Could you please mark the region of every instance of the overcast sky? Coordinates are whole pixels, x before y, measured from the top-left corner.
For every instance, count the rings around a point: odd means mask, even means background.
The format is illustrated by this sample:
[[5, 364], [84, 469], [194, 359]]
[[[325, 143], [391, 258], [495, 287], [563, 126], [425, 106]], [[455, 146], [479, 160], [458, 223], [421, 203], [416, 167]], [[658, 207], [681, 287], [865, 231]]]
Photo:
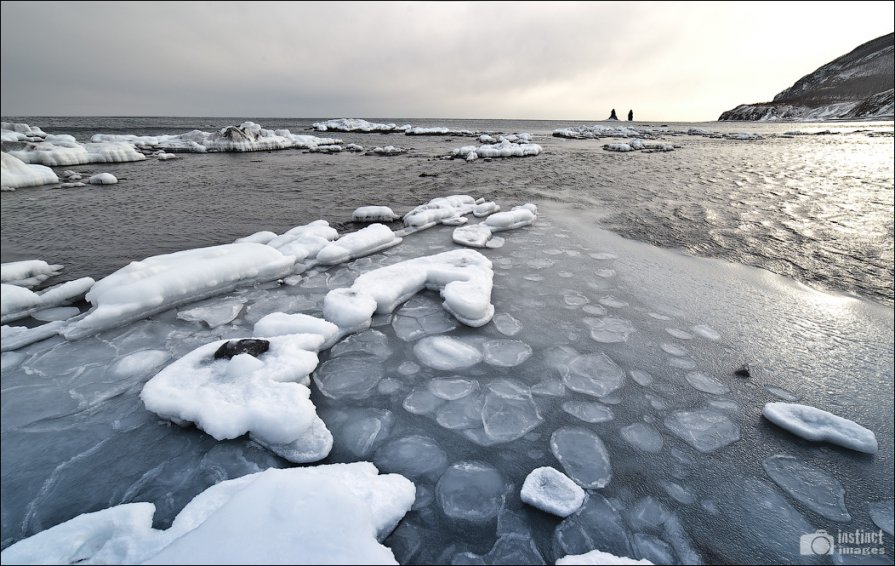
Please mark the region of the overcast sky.
[[741, 103], [766, 101], [804, 75], [861, 44], [893, 31], [893, 2], [653, 3], [276, 3], [162, 2], [156, 3], [2, 2], [2, 115], [7, 116], [50, 115], [143, 115], [263, 117], [323, 117], [605, 119], [612, 107], [622, 116], [633, 107], [636, 119], [676, 121], [716, 120], [720, 113]]

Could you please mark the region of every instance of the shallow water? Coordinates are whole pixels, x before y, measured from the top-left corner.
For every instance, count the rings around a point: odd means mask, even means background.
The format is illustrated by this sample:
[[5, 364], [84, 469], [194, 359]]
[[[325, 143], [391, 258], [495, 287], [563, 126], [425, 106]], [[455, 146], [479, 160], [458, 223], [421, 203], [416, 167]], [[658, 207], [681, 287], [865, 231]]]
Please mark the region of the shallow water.
[[[466, 328], [444, 312], [435, 293], [422, 293], [388, 316], [377, 316], [372, 329], [343, 341], [324, 354], [312, 380], [312, 400], [336, 438], [332, 454], [322, 463], [370, 460], [384, 472], [401, 472], [417, 484], [417, 504], [386, 542], [401, 563], [452, 563], [486, 556], [487, 563], [536, 563], [596, 548], [660, 562], [714, 563], [801, 562], [799, 536], [816, 530], [877, 530], [871, 518], [877, 504], [893, 498], [893, 311], [875, 301], [820, 291], [782, 276], [717, 259], [696, 258], [620, 237], [599, 227], [636, 213], [654, 219], [649, 234], [695, 234], [686, 247], [709, 239], [687, 219], [670, 226], [659, 219], [677, 200], [661, 205], [647, 196], [654, 180], [693, 176], [693, 153], [703, 165], [726, 154], [779, 150], [792, 139], [739, 142], [684, 136], [673, 139], [685, 146], [671, 154], [607, 154], [595, 142], [541, 138], [546, 153], [535, 158], [472, 163], [429, 160], [440, 152], [469, 142], [464, 138], [344, 135], [345, 140], [417, 146], [409, 157], [388, 158], [284, 152], [185, 156], [181, 160], [72, 168], [84, 171], [110, 171], [126, 179], [112, 188], [26, 189], [3, 194], [3, 254], [11, 240], [30, 242], [16, 253], [66, 264], [66, 276], [99, 275], [150, 254], [228, 241], [261, 229], [280, 231], [313, 219], [344, 220], [360, 204], [389, 204], [399, 211], [435, 196], [462, 192], [494, 198], [504, 207], [531, 200], [540, 204], [540, 220], [532, 227], [506, 232], [504, 248], [481, 250], [494, 264], [494, 321], [479, 329]], [[397, 248], [304, 277], [297, 286], [261, 285], [209, 300], [207, 304], [246, 304], [234, 321], [214, 329], [176, 318], [192, 304], [78, 342], [51, 339], [2, 356], [2, 547], [80, 514], [135, 500], [156, 503], [156, 527], [165, 527], [191, 498], [212, 484], [271, 467], [292, 465], [245, 438], [220, 443], [195, 428], [181, 429], [146, 412], [138, 396], [143, 384], [169, 361], [218, 338], [247, 336], [260, 316], [279, 310], [319, 315], [324, 295], [372, 268], [453, 248], [448, 226], [409, 235]], [[873, 456], [796, 438], [760, 417], [763, 403], [785, 399], [827, 409], [874, 430], [881, 450]], [[551, 465], [592, 486], [585, 508], [565, 521], [522, 504], [518, 491], [532, 468]], [[786, 490], [798, 480], [778, 471], [781, 454], [841, 484], [849, 522], [836, 521], [835, 484], [800, 499]], [[417, 344], [433, 336], [448, 336], [481, 353], [481, 360], [464, 367], [436, 370]], [[891, 152], [891, 139], [869, 138], [844, 144]], [[888, 241], [887, 286], [891, 294], [891, 222]], [[749, 380], [733, 375], [744, 362], [753, 369]], [[835, 240], [840, 244], [867, 236], [870, 229]], [[21, 210], [44, 210], [25, 223]], [[710, 434], [698, 434], [692, 425], [707, 422]], [[606, 454], [593, 447], [597, 436]]]
[[[721, 132], [749, 131], [771, 136], [794, 130], [808, 132], [830, 130], [836, 134], [744, 141], [682, 135], [663, 138], [682, 147], [671, 153], [619, 154], [601, 150], [606, 140], [569, 140], [551, 137], [553, 129], [581, 123], [537, 121], [411, 120], [414, 125], [435, 125], [495, 132], [530, 131], [545, 152], [536, 158], [466, 162], [438, 160], [453, 148], [478, 142], [468, 137], [322, 133], [367, 147], [393, 145], [413, 148], [406, 156], [388, 157], [310, 154], [293, 150], [239, 154], [185, 154], [178, 160], [70, 167], [82, 172], [110, 171], [123, 181], [113, 187], [62, 190], [35, 188], [0, 195], [1, 261], [37, 258], [66, 264], [66, 277], [106, 275], [132, 260], [186, 248], [222, 243], [258, 230], [281, 230], [319, 218], [346, 219], [357, 205], [388, 204], [400, 213], [433, 197], [460, 193], [525, 202], [557, 201], [600, 213], [600, 224], [624, 236], [662, 246], [759, 267], [823, 288], [861, 295], [886, 304], [893, 303], [893, 205], [895, 148], [890, 137], [869, 137], [866, 130], [892, 132], [892, 123], [777, 124], [732, 123], [668, 124], [676, 132], [693, 126]], [[95, 133], [166, 134], [231, 125], [239, 120], [216, 118], [41, 118], [8, 118], [37, 125], [52, 133], [69, 133], [84, 141]], [[304, 132], [314, 120], [258, 119], [262, 126]]]

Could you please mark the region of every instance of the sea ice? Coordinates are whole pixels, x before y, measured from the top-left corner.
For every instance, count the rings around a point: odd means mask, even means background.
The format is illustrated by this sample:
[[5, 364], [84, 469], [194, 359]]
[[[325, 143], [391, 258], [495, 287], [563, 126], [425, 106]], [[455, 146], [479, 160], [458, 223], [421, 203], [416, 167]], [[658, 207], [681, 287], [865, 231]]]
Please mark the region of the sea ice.
[[562, 521], [554, 530], [553, 549], [555, 555], [560, 556], [586, 553], [595, 548], [599, 548], [618, 556], [632, 556], [633, 552], [628, 531], [617, 508], [603, 496], [595, 492], [590, 492], [587, 500], [579, 510]]
[[565, 385], [574, 391], [597, 397], [602, 397], [611, 393], [621, 387], [624, 382], [624, 372], [613, 360], [603, 353], [580, 355], [571, 360], [568, 365], [560, 368]]
[[498, 470], [485, 463], [473, 461], [465, 461], [453, 464], [443, 474], [437, 484], [436, 493], [437, 499], [445, 515], [451, 519], [472, 522], [486, 522], [496, 517], [504, 502], [509, 486]]
[[59, 284], [37, 292], [16, 285], [0, 284], [0, 322], [5, 323], [23, 318], [36, 311], [72, 303], [85, 295], [95, 283], [92, 278], [86, 277], [79, 279]]
[[653, 565], [654, 563], [645, 559], [641, 559], [637, 560], [632, 558], [618, 556], [599, 550], [593, 550], [584, 554], [576, 555], [568, 555], [556, 560], [556, 566], [591, 565], [643, 565], [641, 566]]
[[814, 407], [793, 403], [774, 402], [765, 404], [762, 413], [768, 420], [792, 433], [808, 440], [817, 441], [826, 441], [859, 451], [871, 454], [876, 454], [878, 450], [878, 444], [874, 433], [852, 421]]
[[216, 359], [215, 352], [229, 340], [219, 340], [200, 347], [168, 366], [144, 386], [141, 397], [147, 409], [179, 424], [191, 422], [218, 440], [234, 438], [250, 432], [252, 438], [281, 456], [296, 462], [318, 461], [328, 455], [333, 438], [322, 424], [309, 398], [310, 390], [302, 383], [317, 366], [317, 351], [323, 342], [323, 336], [312, 334], [269, 337], [269, 349], [256, 357], [247, 353], [236, 355], [229, 359]]
[[635, 331], [631, 322], [625, 319], [609, 316], [596, 319], [590, 318], [584, 319], [584, 323], [589, 327], [591, 338], [595, 341], [601, 343], [617, 343], [627, 341], [629, 335]]
[[27, 260], [0, 264], [0, 283], [20, 286], [30, 288], [39, 284], [51, 277], [59, 274], [63, 268], [63, 265], [51, 265], [44, 261], [40, 260]]
[[352, 221], [357, 222], [388, 222], [396, 220], [401, 217], [393, 213], [392, 209], [386, 206], [364, 206], [356, 209], [352, 215]]
[[587, 489], [597, 489], [605, 487], [610, 481], [612, 476], [609, 454], [599, 436], [585, 429], [573, 427], [562, 427], [552, 433], [550, 442], [551, 450], [567, 474], [579, 485]]
[[425, 288], [435, 290], [439, 288], [444, 299], [443, 307], [465, 325], [477, 327], [488, 323], [493, 315], [494, 309], [490, 302], [493, 274], [490, 261], [479, 253], [471, 250], [453, 250], [444, 253], [412, 259], [364, 273], [358, 276], [350, 289], [335, 289], [327, 294], [324, 304], [324, 316], [344, 329], [367, 325], [374, 311], [383, 314], [392, 312], [397, 306]]
[[435, 336], [421, 339], [414, 346], [413, 350], [418, 359], [426, 366], [440, 370], [453, 370], [472, 366], [482, 361], [484, 356], [481, 351], [466, 342], [450, 337]]
[[520, 207], [514, 207], [512, 211], [494, 213], [487, 217], [482, 223], [489, 228], [492, 232], [496, 232], [514, 229], [530, 225], [537, 220], [537, 215], [530, 208]]
[[471, 247], [485, 248], [492, 237], [492, 232], [490, 228], [483, 223], [456, 227], [452, 233], [452, 239], [455, 243]]
[[592, 423], [608, 422], [614, 419], [614, 415], [611, 408], [597, 402], [590, 402], [584, 401], [571, 400], [563, 402], [562, 407], [563, 411], [585, 422]]
[[215, 328], [231, 322], [239, 315], [243, 308], [244, 304], [243, 300], [228, 298], [223, 300], [217, 300], [209, 301], [203, 304], [194, 306], [188, 309], [179, 310], [177, 314], [177, 318], [182, 320], [194, 322], [203, 322], [210, 328]]
[[705, 453], [712, 452], [740, 439], [739, 427], [725, 415], [708, 409], [689, 410], [676, 411], [664, 419], [664, 424], [671, 432], [694, 448]]
[[253, 562], [292, 564], [397, 564], [391, 551], [381, 543], [413, 505], [415, 488], [411, 482], [397, 475], [380, 475], [371, 463], [359, 462], [305, 468], [273, 469], [218, 483], [195, 497], [177, 516], [169, 530], [152, 529], [155, 506], [149, 503], [130, 503], [82, 515], [10, 546], [1, 553], [3, 563], [104, 564], [248, 563]]
[[521, 331], [523, 326], [521, 322], [508, 313], [498, 313], [493, 318], [494, 325], [500, 333], [506, 336], [513, 336], [517, 334]]
[[728, 386], [716, 379], [701, 372], [691, 372], [686, 375], [686, 379], [689, 384], [697, 390], [716, 395], [724, 394], [729, 392]]
[[339, 119], [333, 119], [321, 122], [316, 122], [311, 126], [318, 131], [338, 131], [349, 132], [372, 133], [385, 133], [399, 131], [403, 131], [410, 128], [410, 126], [398, 126], [393, 123], [386, 124], [378, 123], [372, 123], [362, 119], [344, 118]]
[[484, 431], [489, 444], [509, 442], [520, 438], [541, 424], [543, 420], [527, 386], [511, 380], [504, 379], [491, 382], [486, 388], [481, 415]]
[[26, 163], [16, 157], [5, 152], [0, 153], [0, 187], [12, 189], [58, 183], [59, 179], [53, 170], [46, 166]]
[[889, 536], [893, 536], [893, 500], [873, 502], [868, 504], [868, 508], [871, 519], [877, 526], [885, 531]]
[[522, 363], [530, 357], [532, 353], [532, 348], [525, 343], [517, 340], [490, 340], [483, 343], [484, 355], [484, 360], [487, 364], [500, 367], [514, 367]]
[[813, 511], [833, 521], [848, 522], [851, 518], [846, 508], [844, 498], [845, 490], [840, 482], [834, 476], [823, 470], [790, 456], [782, 455], [777, 455], [764, 459], [763, 467], [773, 481], [785, 491]]
[[45, 309], [32, 313], [31, 316], [36, 320], [46, 322], [66, 320], [80, 314], [80, 310], [76, 307], [55, 307], [53, 308]]
[[458, 377], [454, 378], [436, 378], [429, 381], [427, 385], [430, 391], [438, 397], [445, 400], [452, 401], [465, 397], [478, 389], [478, 382]]
[[86, 315], [64, 331], [65, 338], [75, 339], [156, 313], [178, 305], [215, 295], [245, 284], [273, 280], [289, 274], [293, 271], [294, 257], [284, 255], [271, 246], [254, 243], [239, 243], [187, 250], [153, 257], [131, 263], [96, 283], [86, 297], [94, 306]]
[[411, 435], [392, 440], [378, 449], [374, 455], [374, 461], [381, 470], [402, 475], [415, 481], [428, 480], [434, 481], [442, 475], [448, 464], [447, 455], [434, 439], [420, 435]]
[[465, 158], [471, 153], [475, 153], [478, 157], [489, 158], [498, 158], [515, 157], [536, 156], [540, 154], [543, 150], [540, 145], [528, 143], [513, 143], [506, 139], [494, 144], [486, 144], [479, 146], [465, 146], [451, 150], [451, 157]]
[[314, 374], [314, 382], [322, 394], [333, 399], [362, 399], [367, 397], [377, 386], [383, 375], [381, 361], [371, 356], [346, 356], [325, 361]]
[[257, 337], [263, 337], [280, 336], [292, 334], [316, 334], [322, 336], [324, 341], [321, 349], [326, 349], [336, 338], [339, 332], [338, 327], [332, 323], [322, 319], [301, 313], [288, 314], [280, 312], [275, 312], [265, 316], [254, 324], [253, 335]]
[[375, 223], [355, 232], [347, 234], [335, 241], [329, 243], [316, 254], [316, 261], [323, 265], [333, 265], [345, 262], [351, 259], [375, 253], [396, 245], [402, 241], [392, 230], [383, 224]]
[[492, 201], [478, 203], [473, 210], [473, 215], [476, 217], [484, 217], [497, 212], [500, 210], [500, 206]]
[[642, 423], [634, 423], [620, 429], [620, 434], [624, 440], [639, 450], [650, 453], [657, 453], [661, 451], [664, 444], [661, 434], [653, 427], [648, 424]]
[[90, 177], [88, 180], [88, 184], [99, 185], [106, 185], [117, 184], [118, 180], [115, 176], [110, 173], [100, 173]]
[[521, 500], [543, 511], [562, 517], [566, 517], [577, 511], [585, 501], [586, 492], [566, 475], [551, 467], [540, 467], [529, 473], [524, 482], [521, 491]]
[[111, 163], [141, 161], [146, 159], [145, 155], [137, 151], [132, 144], [119, 142], [93, 143], [82, 144], [69, 135], [48, 135], [43, 141], [26, 143], [24, 148], [10, 151], [10, 154], [27, 163], [38, 164], [54, 167], [59, 166], [67, 166], [92, 163]]
[[403, 216], [403, 220], [406, 228], [415, 231], [426, 229], [438, 223], [447, 223], [455, 221], [474, 211], [475, 201], [470, 195], [451, 195], [451, 196], [434, 198], [427, 203], [416, 207]]

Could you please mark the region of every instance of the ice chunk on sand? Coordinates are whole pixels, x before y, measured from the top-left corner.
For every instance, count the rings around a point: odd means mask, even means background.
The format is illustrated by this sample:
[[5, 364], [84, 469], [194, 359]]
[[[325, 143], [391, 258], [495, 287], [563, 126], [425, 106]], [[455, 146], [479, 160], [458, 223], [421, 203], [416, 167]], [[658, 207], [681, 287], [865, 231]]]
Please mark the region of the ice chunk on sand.
[[87, 293], [95, 283], [92, 278], [87, 277], [55, 285], [36, 293], [28, 289], [14, 285], [0, 284], [0, 322], [4, 323], [26, 317], [35, 311], [71, 303], [79, 299]]
[[457, 462], [449, 467], [441, 477], [436, 488], [436, 497], [445, 515], [451, 519], [475, 522], [486, 522], [496, 517], [503, 504], [509, 486], [497, 469], [485, 463], [472, 461]]
[[585, 429], [574, 427], [562, 427], [552, 433], [550, 442], [551, 450], [567, 474], [579, 485], [587, 489], [598, 489], [606, 486], [611, 481], [612, 473], [609, 454], [599, 436]]
[[269, 338], [269, 349], [256, 357], [247, 353], [236, 355], [229, 359], [215, 357], [216, 350], [230, 341], [221, 340], [199, 347], [165, 368], [144, 386], [141, 397], [147, 409], [179, 424], [191, 422], [218, 440], [235, 438], [248, 433], [257, 441], [283, 457], [295, 462], [319, 461], [328, 454], [332, 444], [332, 437], [322, 424], [309, 397], [311, 391], [302, 383], [317, 366], [317, 351], [323, 342], [323, 337], [315, 334], [294, 334]]
[[521, 492], [521, 499], [526, 503], [544, 511], [562, 517], [567, 517], [579, 509], [584, 502], [586, 495], [585, 491], [566, 475], [551, 467], [540, 467], [529, 473], [523, 484]]
[[814, 407], [793, 403], [773, 402], [765, 404], [762, 414], [770, 421], [794, 434], [813, 441], [826, 441], [859, 451], [871, 454], [876, 454], [878, 450], [878, 444], [874, 433], [852, 421]]
[[374, 311], [382, 314], [392, 312], [397, 306], [425, 288], [435, 290], [439, 288], [444, 299], [443, 307], [461, 322], [469, 326], [478, 327], [488, 323], [493, 315], [494, 307], [490, 303], [493, 273], [490, 261], [478, 252], [470, 250], [453, 250], [435, 255], [416, 258], [367, 272], [358, 277], [350, 289], [336, 289], [327, 294], [324, 303], [324, 317], [345, 329], [367, 324]]
[[106, 185], [117, 184], [118, 180], [115, 176], [110, 173], [100, 173], [90, 177], [88, 180], [88, 184], [101, 185]]
[[337, 563], [352, 564], [397, 564], [391, 551], [381, 543], [411, 507], [416, 496], [412, 482], [396, 474], [380, 475], [371, 463], [360, 462], [304, 468], [271, 469], [214, 485], [195, 497], [176, 517], [169, 530], [152, 529], [154, 505], [147, 503], [127, 504], [80, 516], [12, 545], [1, 553], [3, 563], [43, 563], [64, 564], [87, 563], [122, 564], [228, 563], [311, 564]]
[[712, 452], [740, 439], [739, 427], [725, 415], [708, 409], [700, 409], [689, 411], [684, 410], [675, 412], [665, 418], [664, 423], [671, 432], [691, 446], [704, 453]]
[[653, 565], [654, 563], [645, 559], [636, 560], [632, 558], [616, 556], [616, 555], [598, 550], [594, 550], [580, 555], [570, 555], [560, 558], [556, 562], [556, 566], [589, 565], [643, 565], [641, 566]]
[[500, 158], [515, 157], [536, 156], [540, 154], [543, 150], [540, 145], [528, 143], [513, 143], [506, 139], [494, 144], [485, 144], [478, 146], [465, 146], [451, 150], [451, 156], [457, 158], [466, 158], [469, 154], [473, 153], [482, 158]]
[[53, 170], [46, 166], [27, 163], [3, 151], [0, 155], [0, 187], [12, 189], [58, 183], [59, 179]]
[[842, 485], [837, 479], [827, 472], [790, 456], [782, 455], [777, 455], [765, 459], [762, 466], [774, 482], [793, 497], [815, 512], [834, 521], [849, 522], [851, 518], [846, 508], [844, 500], [845, 490]]
[[574, 391], [597, 397], [603, 397], [620, 388], [624, 382], [624, 372], [613, 360], [603, 353], [589, 354], [577, 356], [566, 365], [560, 367], [565, 385]]
[[231, 290], [240, 285], [276, 279], [292, 273], [294, 257], [284, 255], [270, 246], [254, 243], [237, 243], [189, 250], [151, 257], [141, 261], [133, 262], [96, 283], [86, 297], [94, 306], [87, 314], [64, 332], [65, 338], [74, 339], [145, 317], [178, 305], [208, 297]]
[[472, 366], [482, 361], [483, 357], [482, 352], [470, 344], [452, 337], [435, 336], [423, 338], [414, 345], [414, 353], [423, 364], [434, 369], [445, 370], [453, 370]]
[[51, 277], [59, 274], [63, 268], [63, 265], [51, 265], [44, 261], [40, 260], [27, 260], [0, 264], [0, 283], [14, 285], [31, 288]]
[[388, 222], [396, 220], [400, 217], [394, 213], [390, 207], [384, 206], [366, 206], [357, 208], [353, 213], [351, 221], [358, 222]]
[[347, 234], [335, 241], [328, 244], [318, 252], [316, 258], [319, 263], [325, 265], [335, 265], [359, 257], [372, 254], [396, 245], [403, 241], [391, 229], [382, 224], [376, 223], [355, 232]]

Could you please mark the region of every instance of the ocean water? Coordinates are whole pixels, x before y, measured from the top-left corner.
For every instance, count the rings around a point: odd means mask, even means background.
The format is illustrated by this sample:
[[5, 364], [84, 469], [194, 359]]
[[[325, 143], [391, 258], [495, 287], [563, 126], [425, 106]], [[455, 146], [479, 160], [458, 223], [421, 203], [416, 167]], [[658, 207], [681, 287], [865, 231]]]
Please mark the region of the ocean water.
[[[321, 355], [311, 397], [336, 439], [325, 463], [371, 460], [384, 472], [403, 473], [417, 484], [417, 503], [386, 542], [401, 563], [459, 563], [482, 555], [486, 563], [542, 563], [595, 548], [661, 563], [800, 563], [799, 537], [816, 529], [877, 531], [870, 509], [893, 498], [892, 138], [871, 137], [855, 129], [891, 130], [891, 124], [697, 124], [710, 129], [772, 133], [829, 129], [844, 133], [744, 142], [684, 135], [668, 138], [683, 147], [668, 154], [615, 154], [602, 151], [602, 141], [549, 138], [558, 122], [416, 121], [412, 123], [534, 134], [546, 151], [534, 158], [466, 162], [439, 160], [448, 149], [471, 143], [469, 138], [412, 137], [394, 134], [331, 134], [352, 143], [413, 147], [407, 156], [319, 155], [290, 150], [241, 154], [185, 155], [175, 161], [70, 167], [83, 172], [112, 171], [122, 182], [111, 187], [64, 190], [37, 188], [2, 194], [2, 260], [39, 258], [66, 265], [65, 277], [100, 276], [148, 255], [226, 242], [259, 230], [281, 231], [321, 217], [348, 231], [351, 210], [362, 204], [388, 204], [400, 213], [433, 197], [459, 193], [496, 199], [503, 207], [534, 201], [541, 211], [535, 226], [506, 232], [503, 248], [481, 250], [494, 264], [494, 322], [478, 329], [463, 327], [442, 311], [437, 293], [423, 292], [388, 316], [377, 317], [373, 328]], [[245, 438], [219, 442], [198, 430], [164, 423], [143, 408], [138, 392], [159, 367], [121, 375], [119, 362], [135, 352], [161, 351], [172, 360], [213, 339], [248, 336], [256, 319], [278, 310], [319, 315], [324, 294], [381, 265], [452, 249], [451, 227], [440, 226], [407, 237], [399, 247], [323, 271], [310, 272], [295, 286], [262, 285], [208, 301], [239, 300], [246, 305], [235, 321], [215, 329], [176, 318], [177, 309], [79, 341], [48, 340], [2, 356], [2, 547], [85, 512], [136, 500], [156, 503], [156, 527], [165, 528], [187, 501], [212, 484], [267, 468], [291, 465]], [[529, 471], [548, 464], [586, 479], [595, 466], [593, 450], [579, 440], [597, 436], [605, 446], [612, 475], [604, 487], [591, 489], [584, 510], [564, 521], [523, 504], [518, 493]], [[875, 457], [792, 436], [760, 417], [764, 402], [794, 400], [845, 416], [875, 431], [881, 449]], [[171, 133], [234, 123], [219, 119], [30, 119], [26, 122], [83, 139], [94, 133]], [[429, 368], [413, 348], [420, 338], [451, 335], [486, 354], [484, 361], [452, 372]], [[770, 475], [783, 455], [824, 472], [797, 498], [797, 472]], [[711, 419], [715, 446], [698, 448], [680, 423], [691, 413]], [[473, 392], [449, 401], [432, 394], [445, 379], [466, 380]], [[363, 381], [355, 388], [327, 389], [328, 375], [351, 370]], [[262, 125], [301, 131], [311, 120], [258, 120]], [[456, 473], [465, 461], [492, 470], [486, 480]], [[753, 369], [747, 380], [733, 374], [745, 362]]]

